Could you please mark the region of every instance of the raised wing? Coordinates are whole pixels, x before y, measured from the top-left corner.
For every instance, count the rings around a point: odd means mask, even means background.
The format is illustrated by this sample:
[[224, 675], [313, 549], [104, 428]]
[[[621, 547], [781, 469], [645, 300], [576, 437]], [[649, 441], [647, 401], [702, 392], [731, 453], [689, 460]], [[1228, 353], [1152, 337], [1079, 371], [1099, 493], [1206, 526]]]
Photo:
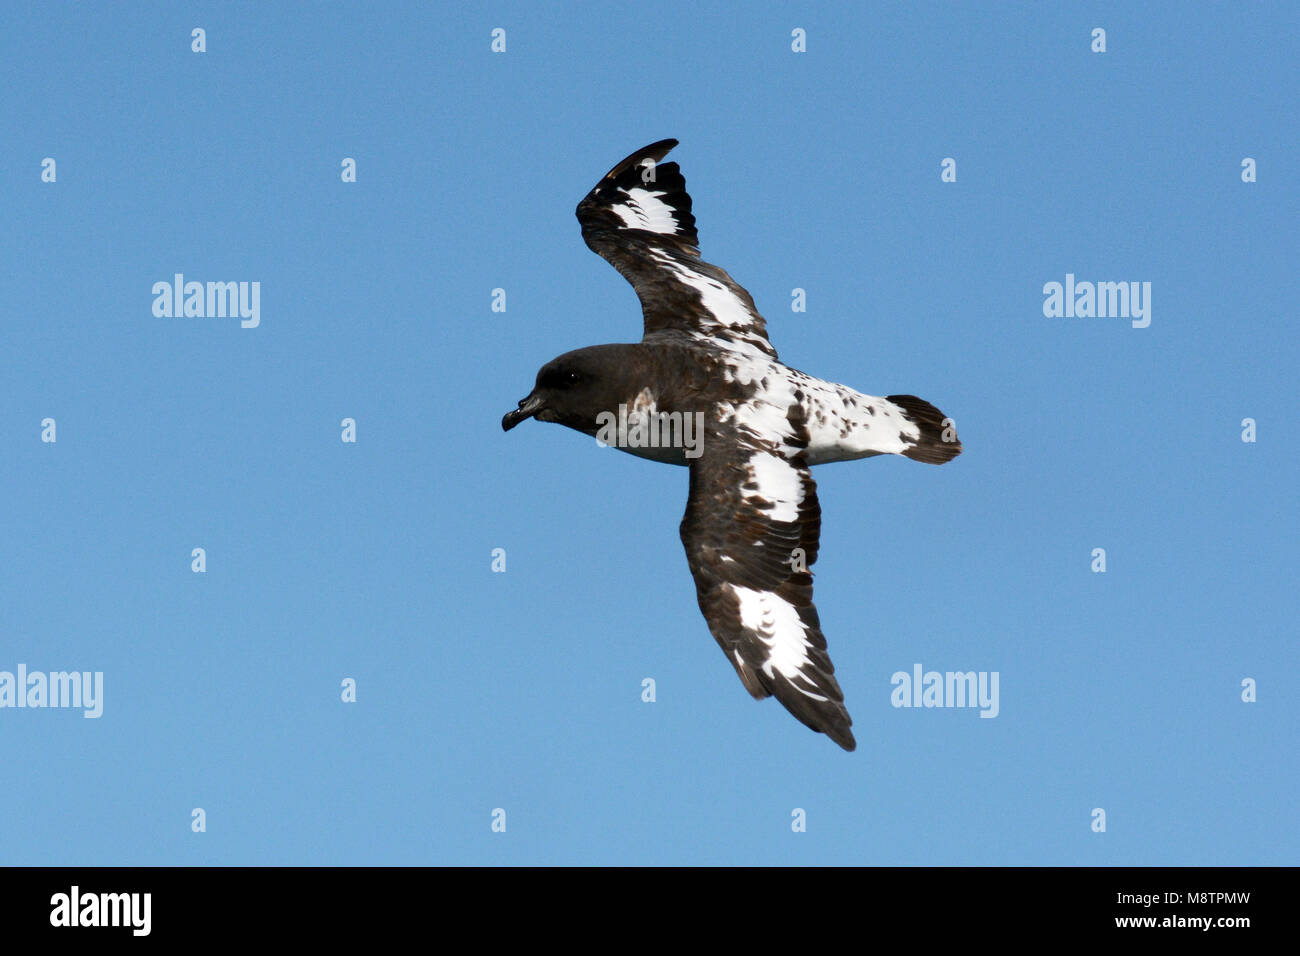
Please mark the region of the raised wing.
[[756, 699], [774, 695], [798, 720], [850, 751], [856, 748], [851, 725], [812, 599], [812, 577], [808, 570], [817, 557], [821, 512], [809, 466], [733, 419], [705, 432], [702, 455], [691, 464], [689, 500], [681, 531], [700, 606], [712, 633], [748, 690]]
[[587, 245], [613, 265], [633, 286], [643, 306], [645, 340], [657, 341], [685, 336], [728, 350], [758, 352], [775, 359], [776, 353], [768, 340], [764, 321], [748, 292], [720, 268], [700, 259], [691, 199], [677, 163], [659, 163], [678, 142], [667, 138], [631, 154], [606, 174], [575, 210]]

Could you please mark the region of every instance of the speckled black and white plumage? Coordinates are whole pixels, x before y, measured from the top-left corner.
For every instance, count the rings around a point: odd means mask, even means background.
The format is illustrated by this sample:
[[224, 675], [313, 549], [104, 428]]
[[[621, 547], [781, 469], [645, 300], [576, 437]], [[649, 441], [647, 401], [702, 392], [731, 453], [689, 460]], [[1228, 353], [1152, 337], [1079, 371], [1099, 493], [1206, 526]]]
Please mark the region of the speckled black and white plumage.
[[666, 139], [633, 153], [603, 177], [576, 209], [585, 241], [630, 281], [643, 306], [644, 336], [638, 344], [595, 346], [564, 354], [541, 368], [534, 391], [502, 420], [507, 430], [529, 416], [597, 435], [600, 414], [624, 406], [636, 415], [698, 416], [700, 447], [694, 455], [683, 447], [619, 447], [643, 458], [690, 466], [689, 500], [680, 530], [702, 610], [711, 632], [753, 697], [775, 696], [796, 718], [851, 751], [856, 745], [812, 597], [811, 568], [817, 557], [821, 515], [811, 466], [890, 453], [939, 465], [962, 451], [951, 422], [937, 408], [911, 395], [869, 396], [782, 365], [750, 295], [723, 270], [700, 259], [692, 203], [677, 163], [660, 162], [677, 143]]

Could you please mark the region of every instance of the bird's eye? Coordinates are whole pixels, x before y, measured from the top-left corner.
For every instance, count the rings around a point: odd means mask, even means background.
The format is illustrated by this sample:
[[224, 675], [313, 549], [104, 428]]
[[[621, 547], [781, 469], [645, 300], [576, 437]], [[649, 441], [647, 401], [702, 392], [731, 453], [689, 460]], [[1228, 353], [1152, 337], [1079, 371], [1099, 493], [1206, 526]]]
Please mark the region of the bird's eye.
[[563, 374], [563, 382], [567, 385], [575, 385], [580, 381], [580, 377], [578, 373], [574, 371], [568, 371]]

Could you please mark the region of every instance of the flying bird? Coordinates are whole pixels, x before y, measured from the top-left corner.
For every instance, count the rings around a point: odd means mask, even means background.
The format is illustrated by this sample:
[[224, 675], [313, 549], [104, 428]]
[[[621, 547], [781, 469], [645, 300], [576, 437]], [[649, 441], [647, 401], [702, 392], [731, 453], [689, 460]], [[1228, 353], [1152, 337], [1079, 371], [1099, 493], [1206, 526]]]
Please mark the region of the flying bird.
[[811, 567], [817, 557], [821, 515], [811, 466], [891, 453], [934, 465], [950, 461], [962, 451], [951, 422], [932, 404], [910, 395], [870, 396], [782, 365], [751, 295], [724, 270], [701, 259], [691, 200], [678, 164], [661, 162], [678, 141], [667, 138], [635, 152], [607, 172], [575, 210], [586, 245], [613, 265], [633, 286], [643, 308], [644, 335], [639, 343], [598, 345], [563, 354], [541, 367], [532, 392], [501, 420], [507, 431], [529, 418], [562, 424], [640, 457], [689, 467], [689, 496], [680, 531], [701, 609], [712, 634], [745, 687], [756, 698], [775, 696], [796, 719], [850, 751], [857, 745], [813, 601]]

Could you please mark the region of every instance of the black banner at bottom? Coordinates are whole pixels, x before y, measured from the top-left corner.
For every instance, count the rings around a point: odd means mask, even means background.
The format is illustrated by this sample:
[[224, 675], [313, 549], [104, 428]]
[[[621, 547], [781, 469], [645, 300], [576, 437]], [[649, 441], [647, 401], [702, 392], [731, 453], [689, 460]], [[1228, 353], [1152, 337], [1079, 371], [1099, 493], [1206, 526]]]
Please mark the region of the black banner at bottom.
[[1259, 930], [1281, 931], [1288, 921], [1281, 912], [1295, 890], [1295, 868], [1126, 868], [597, 869], [289, 868], [0, 868], [0, 922], [6, 938], [95, 945], [110, 940], [214, 941], [223, 939], [337, 943], [402, 937], [413, 931], [461, 927], [471, 932], [631, 933], [659, 933], [678, 926], [736, 933], [737, 942], [768, 923], [825, 940], [825, 931], [839, 922], [865, 943], [875, 932], [911, 927], [920, 942], [966, 938], [1032, 939], [1048, 935], [1184, 940], [1199, 937], [1230, 945]]

